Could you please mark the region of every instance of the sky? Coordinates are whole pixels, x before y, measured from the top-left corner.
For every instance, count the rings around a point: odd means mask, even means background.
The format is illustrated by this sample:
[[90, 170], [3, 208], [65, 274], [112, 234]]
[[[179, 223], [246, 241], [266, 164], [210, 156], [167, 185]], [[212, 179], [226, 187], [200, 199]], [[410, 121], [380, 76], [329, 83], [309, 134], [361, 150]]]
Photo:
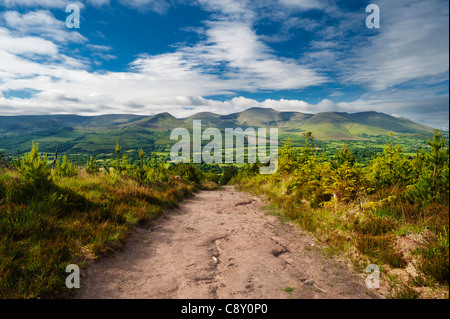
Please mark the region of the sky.
[[[252, 107], [261, 107], [308, 113], [377, 111], [408, 119], [440, 129], [449, 130], [449, 4], [447, 0], [350, 0], [346, 1], [314, 0], [95, 0], [76, 1], [56, 0], [0, 0], [0, 115], [71, 114], [87, 115], [110, 114], [152, 114], [167, 112], [179, 118], [206, 111], [221, 114], [235, 113]], [[368, 28], [366, 6], [376, 4], [380, 11], [380, 28]], [[65, 12], [68, 4], [75, 4], [80, 10], [80, 28], [67, 28], [66, 19], [73, 12]]]

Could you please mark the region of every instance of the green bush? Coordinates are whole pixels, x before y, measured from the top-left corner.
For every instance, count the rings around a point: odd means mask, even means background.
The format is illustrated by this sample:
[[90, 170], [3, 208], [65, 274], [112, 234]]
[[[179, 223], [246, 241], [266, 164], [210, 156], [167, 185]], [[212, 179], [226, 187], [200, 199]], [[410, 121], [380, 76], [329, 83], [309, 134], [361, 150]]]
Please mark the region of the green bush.
[[298, 165], [298, 158], [296, 150], [292, 148], [290, 141], [286, 142], [283, 147], [280, 151], [280, 156], [278, 166], [278, 171], [277, 169], [278, 174], [282, 174], [291, 173], [297, 169]]
[[227, 166], [220, 180], [220, 184], [223, 185], [227, 185], [231, 180], [234, 177], [238, 174], [238, 170], [235, 166], [231, 165], [229, 166]]
[[47, 156], [46, 154], [41, 157], [38, 152], [39, 151], [38, 144], [33, 142], [32, 145], [32, 149], [30, 153], [25, 154], [23, 159], [18, 161], [17, 169], [21, 178], [21, 180], [26, 187], [30, 187], [39, 189], [42, 188], [48, 188], [51, 184], [51, 172], [47, 164]]
[[213, 172], [206, 172], [208, 173], [204, 173], [204, 176], [205, 180], [215, 183], [218, 183], [219, 181], [219, 176]]
[[374, 185], [376, 187], [383, 187], [407, 184], [411, 179], [413, 175], [412, 173], [413, 169], [412, 163], [406, 157], [401, 154], [402, 150], [400, 146], [393, 144], [393, 133], [391, 133], [389, 144], [386, 145], [382, 154], [378, 154], [376, 158], [372, 160], [367, 170], [367, 175]]
[[442, 134], [434, 130], [433, 141], [428, 140], [427, 142], [431, 150], [428, 152], [422, 151], [418, 153], [416, 159], [414, 160], [415, 174], [417, 176], [417, 180], [407, 187], [406, 197], [412, 202], [417, 202], [422, 206], [431, 202], [435, 202], [449, 205], [449, 149], [445, 148], [446, 142], [445, 138], [440, 135]]
[[191, 163], [179, 163], [173, 167], [173, 174], [174, 174], [181, 177], [184, 181], [194, 183], [200, 183], [203, 178], [203, 173], [196, 167]]
[[324, 189], [335, 198], [337, 202], [348, 203], [358, 200], [363, 196], [366, 195], [369, 189], [369, 183], [359, 167], [353, 165], [349, 162], [345, 162], [344, 164], [333, 170], [326, 176], [324, 176], [322, 184]]
[[86, 164], [86, 165], [85, 169], [87, 173], [92, 174], [97, 173], [101, 170], [100, 169], [98, 165], [96, 160], [91, 156], [89, 161]]
[[78, 173], [78, 169], [74, 164], [69, 161], [68, 160], [66, 155], [64, 155], [62, 160], [62, 164], [58, 159], [56, 162], [56, 166], [54, 170], [52, 172], [55, 176], [62, 177], [73, 177], [77, 175]]

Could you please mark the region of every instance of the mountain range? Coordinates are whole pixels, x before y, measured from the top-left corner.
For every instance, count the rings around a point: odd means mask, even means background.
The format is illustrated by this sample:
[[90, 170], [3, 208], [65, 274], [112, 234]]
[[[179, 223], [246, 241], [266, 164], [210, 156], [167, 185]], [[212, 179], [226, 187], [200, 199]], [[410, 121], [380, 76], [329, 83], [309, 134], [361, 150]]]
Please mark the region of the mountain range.
[[68, 115], [0, 116], [0, 151], [11, 154], [28, 151], [32, 141], [39, 142], [40, 150], [46, 152], [53, 152], [58, 144], [61, 152], [72, 153], [111, 153], [118, 138], [125, 149], [140, 148], [155, 151], [167, 151], [175, 142], [170, 140], [170, 132], [175, 128], [180, 127], [192, 129], [193, 120], [202, 120], [202, 128], [212, 127], [222, 129], [240, 127], [244, 129], [249, 127], [262, 128], [278, 127], [281, 140], [289, 138], [294, 141], [303, 139], [301, 132], [311, 131], [316, 140], [363, 140], [378, 136], [387, 136], [391, 132], [401, 135], [427, 135], [433, 133], [433, 128], [403, 118], [399, 118], [382, 113], [374, 112], [347, 113], [343, 112], [327, 112], [315, 114], [309, 114], [297, 112], [282, 112], [267, 108], [253, 108], [240, 112], [227, 115], [220, 115], [207, 112], [201, 113], [185, 118], [176, 118], [168, 113], [162, 113], [150, 116], [125, 114], [90, 116]]

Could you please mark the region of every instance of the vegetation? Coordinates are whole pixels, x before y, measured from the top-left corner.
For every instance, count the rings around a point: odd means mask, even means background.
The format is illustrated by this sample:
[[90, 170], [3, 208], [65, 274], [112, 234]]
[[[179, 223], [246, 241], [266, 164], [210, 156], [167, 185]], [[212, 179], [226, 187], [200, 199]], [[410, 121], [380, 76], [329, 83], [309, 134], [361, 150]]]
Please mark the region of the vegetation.
[[[138, 161], [139, 157], [136, 145], [143, 145], [143, 152], [156, 154], [160, 160], [169, 160], [170, 147], [174, 144], [170, 139], [170, 133], [174, 128], [181, 127], [192, 130], [193, 119], [202, 119], [203, 128], [214, 127], [224, 132], [225, 128], [278, 127], [280, 142], [286, 142], [289, 137], [293, 148], [304, 147], [304, 133], [310, 131], [314, 133], [313, 146], [328, 157], [333, 157], [345, 142], [359, 163], [363, 163], [372, 156], [381, 151], [380, 146], [386, 144], [386, 138], [391, 130], [396, 133], [405, 153], [412, 156], [425, 144], [426, 137], [432, 135], [432, 128], [377, 112], [366, 112], [351, 114], [330, 112], [313, 115], [293, 112], [280, 112], [270, 109], [253, 108], [242, 112], [224, 116], [210, 113], [204, 113], [184, 119], [177, 119], [167, 113], [150, 116], [122, 115], [83, 116], [67, 115], [18, 116], [0, 116], [0, 136], [7, 137], [0, 140], [0, 152], [4, 153], [6, 158], [13, 159], [18, 149], [22, 153], [29, 151], [29, 143], [33, 140], [39, 143], [41, 151], [51, 153], [58, 143], [61, 154], [66, 154], [69, 160], [77, 165], [84, 165], [93, 155], [97, 160], [116, 161], [114, 152], [117, 139], [120, 139], [121, 154], [127, 153], [129, 160]], [[203, 141], [204, 145], [209, 141]]]
[[[29, 153], [12, 157], [0, 152], [0, 298], [42, 298], [64, 293], [65, 267], [69, 264], [85, 265], [86, 261], [106, 254], [121, 244], [136, 224], [151, 223], [168, 207], [176, 207], [178, 202], [200, 188], [213, 188], [230, 183], [237, 184], [241, 189], [265, 195], [280, 212], [282, 217], [294, 221], [315, 235], [323, 245], [325, 254], [344, 253], [352, 259], [356, 268], [362, 272], [368, 264], [377, 264], [382, 270], [382, 281], [393, 298], [409, 298], [426, 297], [427, 292], [445, 291], [448, 299], [449, 251], [449, 151], [445, 133], [435, 131], [425, 144], [420, 141], [424, 136], [378, 136], [360, 134], [361, 139], [349, 140], [344, 143], [320, 139], [309, 131], [290, 136], [280, 134], [285, 143], [280, 150], [277, 174], [259, 175], [259, 164], [236, 165], [176, 164], [168, 162], [167, 131], [152, 131], [151, 138], [163, 137], [159, 144], [151, 144], [152, 156], [147, 158], [148, 149], [130, 150], [111, 135], [99, 152], [87, 153], [87, 147], [96, 147], [94, 141], [104, 140], [107, 132], [89, 132], [89, 138], [73, 129], [63, 133], [82, 140], [85, 148], [78, 153], [69, 152], [60, 159], [49, 160], [47, 154], [39, 153], [39, 144], [34, 142]], [[145, 127], [151, 119], [134, 119], [141, 127], [127, 126], [121, 131], [129, 143], [137, 144], [142, 134], [149, 134]], [[268, 120], [265, 113], [258, 112], [260, 118], [250, 114], [239, 115], [239, 123]], [[64, 143], [59, 147], [63, 153], [76, 147]], [[55, 133], [42, 138], [49, 144], [54, 142]], [[308, 122], [311, 127], [325, 124], [317, 122]], [[381, 140], [386, 144], [382, 149], [378, 145]], [[357, 135], [356, 126], [348, 126]]]
[[[449, 251], [449, 150], [443, 133], [435, 131], [432, 139], [427, 141], [428, 148], [419, 150], [414, 157], [402, 155], [402, 146], [395, 144], [392, 133], [383, 150], [364, 165], [358, 163], [347, 144], [331, 159], [312, 147], [313, 137], [305, 132], [305, 146], [299, 151], [288, 142], [281, 148], [277, 174], [271, 175], [260, 175], [251, 166], [243, 167], [231, 182], [237, 184], [241, 189], [264, 195], [281, 210], [283, 217], [295, 221], [303, 228], [313, 233], [325, 246], [325, 254], [344, 253], [351, 257], [357, 269], [362, 270], [369, 264], [378, 264], [384, 271], [392, 297], [420, 296], [420, 292], [439, 289], [448, 299]], [[400, 271], [405, 276], [400, 284], [396, 284], [390, 275]], [[405, 270], [409, 265], [418, 273], [413, 276]]]
[[[82, 268], [87, 260], [96, 258], [107, 253], [122, 243], [134, 226], [140, 223], [150, 223], [163, 213], [164, 208], [177, 207], [177, 202], [201, 187], [214, 187], [195, 166], [189, 165], [168, 166], [154, 158], [144, 162], [144, 151], [141, 152], [141, 161], [132, 166], [125, 157], [111, 166], [104, 163], [101, 169], [92, 157], [88, 161], [85, 169], [79, 169], [64, 156], [62, 162], [56, 161], [53, 169], [45, 154], [40, 155], [38, 143], [34, 143], [31, 152], [17, 158], [9, 168], [4, 167], [0, 168], [0, 298], [43, 298], [66, 294], [68, 290], [64, 289], [66, 276], [65, 269], [68, 264], [76, 264]], [[116, 158], [120, 159], [120, 148], [117, 143]]]

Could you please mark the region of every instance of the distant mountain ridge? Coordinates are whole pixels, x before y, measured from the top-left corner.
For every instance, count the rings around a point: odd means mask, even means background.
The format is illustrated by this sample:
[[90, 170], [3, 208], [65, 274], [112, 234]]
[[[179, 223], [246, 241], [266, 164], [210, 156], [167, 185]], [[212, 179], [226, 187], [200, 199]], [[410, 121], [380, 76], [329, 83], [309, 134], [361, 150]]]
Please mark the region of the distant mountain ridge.
[[44, 149], [54, 150], [55, 144], [59, 144], [63, 151], [74, 152], [94, 151], [98, 152], [109, 151], [118, 138], [131, 146], [138, 145], [151, 145], [153, 149], [158, 146], [162, 149], [164, 145], [171, 143], [170, 138], [170, 131], [177, 127], [192, 129], [192, 120], [202, 120], [202, 128], [213, 127], [221, 129], [242, 127], [244, 129], [250, 127], [260, 127], [264, 128], [277, 127], [281, 137], [292, 136], [301, 136], [302, 132], [311, 131], [317, 140], [362, 140], [372, 136], [387, 136], [391, 131], [399, 135], [418, 134], [429, 134], [433, 133], [433, 128], [402, 118], [398, 118], [384, 113], [372, 112], [347, 113], [343, 112], [325, 112], [314, 114], [310, 114], [298, 112], [282, 112], [267, 108], [251, 108], [241, 112], [225, 115], [221, 115], [208, 112], [199, 113], [185, 118], [177, 118], [166, 112], [149, 116], [126, 114], [116, 114], [93, 116], [65, 115], [0, 116], [0, 150], [12, 151], [21, 150], [28, 150], [32, 140], [40, 143]]

